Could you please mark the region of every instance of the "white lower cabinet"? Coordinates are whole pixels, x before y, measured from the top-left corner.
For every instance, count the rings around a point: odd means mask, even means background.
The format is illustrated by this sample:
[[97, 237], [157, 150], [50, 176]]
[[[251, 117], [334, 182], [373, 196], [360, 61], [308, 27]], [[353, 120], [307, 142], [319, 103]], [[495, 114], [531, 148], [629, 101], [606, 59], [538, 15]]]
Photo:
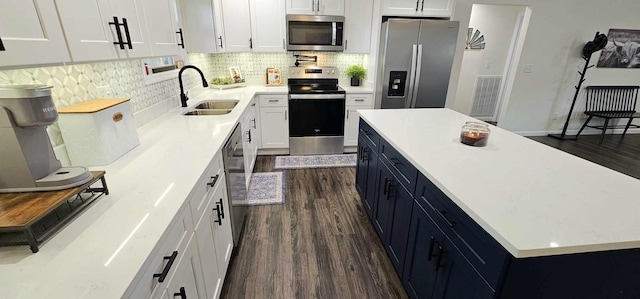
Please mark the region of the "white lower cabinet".
[[227, 197], [225, 177], [223, 175], [218, 182], [218, 186], [209, 195], [206, 211], [196, 224], [195, 229], [198, 251], [201, 258], [202, 271], [206, 295], [198, 298], [218, 298], [221, 292], [222, 286], [233, 248], [233, 240], [231, 228], [229, 204]]
[[202, 276], [200, 255], [198, 253], [195, 237], [192, 234], [185, 251], [182, 257], [176, 266], [176, 270], [167, 287], [167, 295], [171, 298], [178, 298], [182, 299], [195, 298], [206, 298], [205, 289], [205, 283]]
[[[121, 298], [142, 299], [146, 298], [157, 299], [161, 298], [166, 299], [182, 298], [195, 299], [214, 299], [219, 298], [233, 249], [233, 240], [231, 224], [231, 214], [227, 190], [225, 173], [220, 172], [221, 164], [221, 156], [218, 152], [192, 191], [176, 222], [168, 228], [164, 238], [144, 264], [133, 282]], [[207, 189], [202, 189], [200, 185], [206, 185]]]
[[358, 110], [364, 110], [373, 108], [373, 94], [347, 94], [346, 98], [345, 109], [345, 119], [344, 146], [357, 146], [358, 141], [359, 125], [359, 116]]
[[259, 136], [256, 113], [257, 107], [254, 99], [249, 104], [241, 118], [241, 127], [243, 134], [243, 151], [246, 180], [246, 186], [249, 186], [251, 177], [257, 156], [257, 151], [259, 147]]
[[259, 104], [261, 143], [263, 149], [280, 149], [289, 147], [289, 131], [288, 108], [288, 99], [287, 95], [259, 95]]

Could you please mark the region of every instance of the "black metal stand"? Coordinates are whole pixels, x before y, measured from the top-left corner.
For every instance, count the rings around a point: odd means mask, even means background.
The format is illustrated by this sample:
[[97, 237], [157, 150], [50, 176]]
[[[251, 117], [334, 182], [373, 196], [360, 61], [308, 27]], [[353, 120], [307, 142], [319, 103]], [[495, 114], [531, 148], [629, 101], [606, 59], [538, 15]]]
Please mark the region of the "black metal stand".
[[[586, 79], [585, 78], [586, 73], [588, 69], [594, 67], [594, 65], [589, 65], [592, 55], [596, 52], [602, 49], [606, 43], [606, 36], [603, 40], [600, 32], [597, 32], [593, 42], [588, 42], [583, 50], [582, 57], [585, 61], [585, 65], [583, 70], [578, 72], [580, 75], [580, 79], [578, 85], [574, 87], [576, 89], [570, 109], [561, 134], [550, 134], [547, 136], [563, 140], [576, 140], [578, 136], [574, 135], [566, 135], [570, 120], [572, 114], [582, 85]], [[596, 42], [603, 42], [605, 44], [596, 45]]]

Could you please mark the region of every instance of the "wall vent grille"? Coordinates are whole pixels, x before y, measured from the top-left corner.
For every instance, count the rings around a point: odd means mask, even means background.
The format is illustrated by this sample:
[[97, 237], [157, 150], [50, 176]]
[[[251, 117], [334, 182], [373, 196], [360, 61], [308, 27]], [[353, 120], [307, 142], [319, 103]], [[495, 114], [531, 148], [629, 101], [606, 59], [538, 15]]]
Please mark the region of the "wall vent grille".
[[502, 76], [477, 76], [477, 79], [474, 94], [473, 102], [470, 116], [474, 117], [491, 118], [495, 117], [500, 91]]

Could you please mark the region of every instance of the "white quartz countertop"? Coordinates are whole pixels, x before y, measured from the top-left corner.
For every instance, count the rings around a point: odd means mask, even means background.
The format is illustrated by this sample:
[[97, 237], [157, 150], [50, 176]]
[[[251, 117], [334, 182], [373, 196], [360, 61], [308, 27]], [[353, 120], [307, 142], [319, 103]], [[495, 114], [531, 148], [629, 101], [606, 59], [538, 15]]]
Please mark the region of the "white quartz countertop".
[[493, 126], [488, 146], [483, 148], [470, 147], [459, 142], [460, 129], [465, 122], [474, 119], [448, 109], [409, 109], [405, 110], [360, 110], [361, 117], [464, 211], [516, 258], [520, 258], [634, 248], [640, 248], [640, 218], [637, 214], [640, 209], [640, 180], [628, 176]]
[[250, 87], [219, 91], [199, 89], [191, 92], [190, 107], [205, 99], [235, 99], [241, 101], [230, 114], [217, 116], [184, 116], [180, 114], [190, 108], [177, 108], [139, 129], [140, 145], [107, 167], [97, 167], [91, 170], [106, 170], [106, 179], [111, 195], [101, 197], [68, 225], [44, 244], [36, 254], [31, 253], [28, 246], [0, 247], [0, 298], [24, 299], [45, 298], [76, 298], [107, 299], [120, 298], [124, 293], [164, 232], [172, 223], [173, 218], [185, 205], [188, 195], [203, 172], [216, 153], [221, 149], [254, 94], [287, 94], [287, 87]]

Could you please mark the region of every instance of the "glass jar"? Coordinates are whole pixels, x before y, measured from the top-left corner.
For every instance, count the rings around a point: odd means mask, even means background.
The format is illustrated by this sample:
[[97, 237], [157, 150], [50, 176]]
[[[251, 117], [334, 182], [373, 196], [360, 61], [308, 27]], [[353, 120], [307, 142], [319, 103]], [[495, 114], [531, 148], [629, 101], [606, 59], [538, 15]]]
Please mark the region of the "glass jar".
[[489, 136], [491, 132], [489, 128], [488, 124], [481, 122], [466, 122], [464, 126], [462, 127], [460, 137], [460, 142], [467, 145], [481, 147], [486, 146], [488, 142]]

